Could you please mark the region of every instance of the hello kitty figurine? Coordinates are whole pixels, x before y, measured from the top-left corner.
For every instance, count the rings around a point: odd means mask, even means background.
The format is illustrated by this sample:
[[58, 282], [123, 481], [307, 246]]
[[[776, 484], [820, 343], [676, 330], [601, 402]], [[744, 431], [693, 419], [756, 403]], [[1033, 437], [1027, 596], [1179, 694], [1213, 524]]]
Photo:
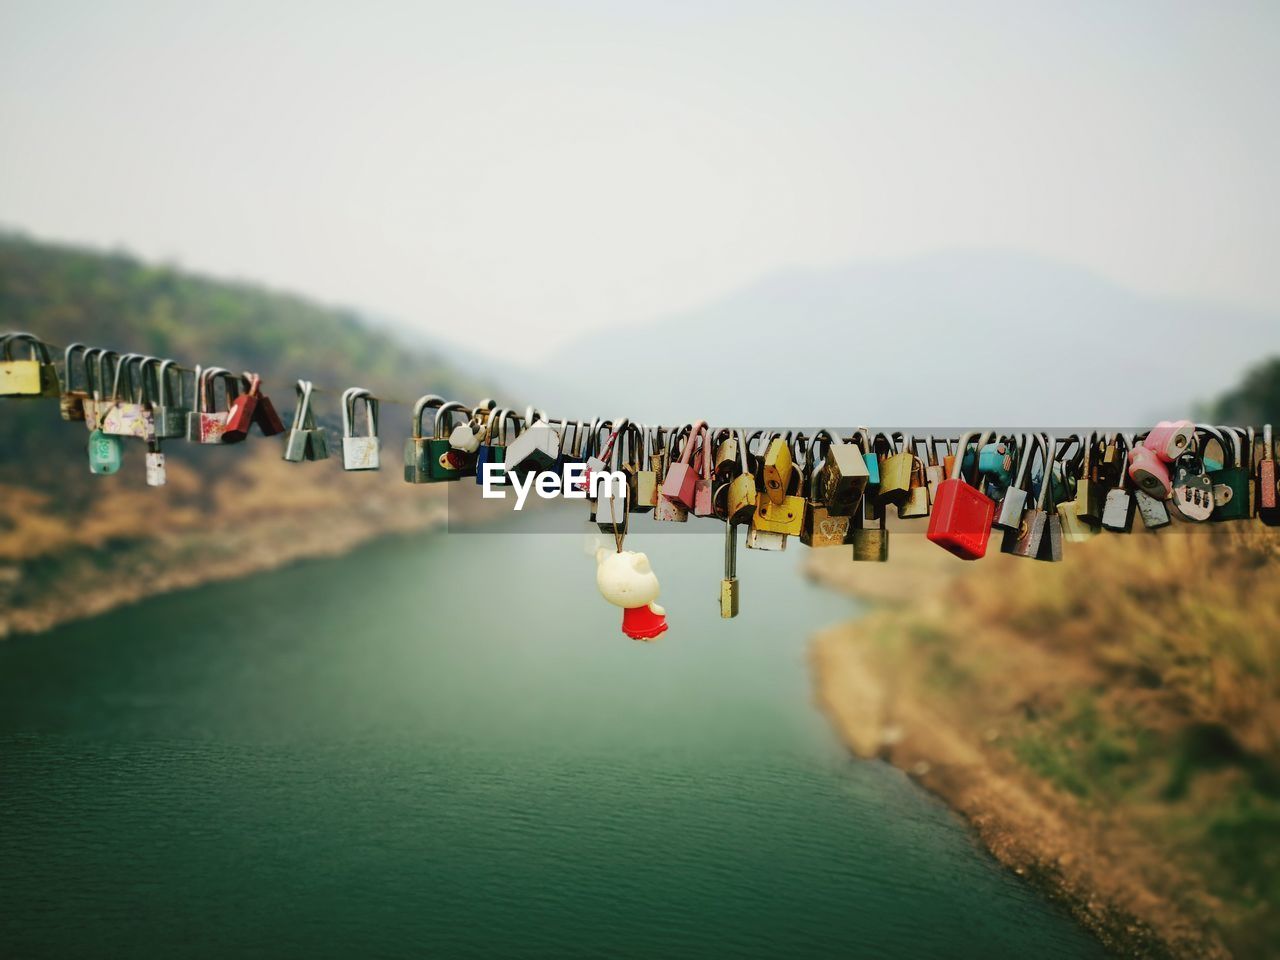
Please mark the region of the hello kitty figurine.
[[668, 629], [664, 608], [654, 602], [659, 594], [659, 583], [644, 552], [620, 551], [601, 548], [596, 551], [597, 567], [597, 585], [603, 597], [609, 602], [624, 609], [622, 631], [634, 640], [653, 640]]

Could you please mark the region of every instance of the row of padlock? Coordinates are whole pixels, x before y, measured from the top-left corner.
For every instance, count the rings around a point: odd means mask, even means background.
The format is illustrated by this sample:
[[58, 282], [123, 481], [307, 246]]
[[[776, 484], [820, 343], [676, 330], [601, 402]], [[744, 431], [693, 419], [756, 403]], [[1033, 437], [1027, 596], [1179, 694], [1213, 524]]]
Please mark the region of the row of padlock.
[[[602, 483], [590, 501], [591, 519], [607, 532], [624, 533], [630, 513], [651, 513], [657, 522], [686, 522], [690, 516], [724, 520], [726, 542], [722, 613], [737, 612], [736, 527], [745, 525], [747, 548], [782, 551], [791, 537], [810, 547], [852, 546], [853, 560], [883, 562], [889, 558], [888, 510], [902, 519], [928, 519], [928, 538], [965, 560], [985, 556], [993, 530], [1001, 533], [1000, 550], [1018, 556], [1058, 561], [1064, 540], [1084, 540], [1101, 530], [1129, 532], [1137, 516], [1153, 531], [1178, 519], [1191, 523], [1258, 518], [1268, 525], [1280, 525], [1275, 454], [1270, 425], [1261, 430], [1165, 421], [1146, 433], [1110, 435], [974, 432], [954, 442], [860, 428], [843, 436], [832, 430], [775, 432], [710, 427], [703, 421], [678, 427], [646, 426], [625, 420], [553, 421], [543, 411], [502, 409], [487, 399], [473, 408], [430, 394], [415, 402], [404, 457], [404, 479], [412, 484], [484, 479], [487, 465], [503, 466], [499, 483], [580, 463], [588, 486], [593, 472], [623, 474], [623, 490]], [[73, 345], [65, 351], [65, 374], [60, 377], [47, 346], [28, 333], [0, 337], [0, 396], [59, 397], [63, 419], [84, 421], [90, 432], [90, 470], [107, 475], [120, 469], [120, 439], [133, 437], [147, 443], [147, 483], [164, 483], [162, 440], [180, 438], [206, 445], [242, 441], [255, 423], [264, 435], [287, 433], [283, 456], [291, 462], [329, 457], [328, 433], [314, 421], [311, 383], [298, 380], [296, 411], [287, 431], [257, 376], [198, 366], [188, 394], [181, 369], [172, 360]], [[342, 463], [349, 471], [380, 468], [379, 401], [361, 387], [343, 392]], [[14, 359], [13, 352], [24, 343], [30, 356]]]
[[[182, 438], [197, 444], [233, 444], [244, 440], [255, 424], [265, 437], [286, 433], [286, 428], [256, 374], [235, 375], [221, 367], [195, 367], [189, 398], [184, 388], [183, 371], [173, 360], [133, 353], [122, 354], [77, 343], [65, 348], [63, 376], [59, 376], [48, 346], [31, 334], [19, 333], [0, 336], [0, 397], [58, 397], [63, 420], [83, 422], [90, 433], [88, 448], [90, 472], [101, 476], [117, 473], [123, 463], [123, 439], [138, 439], [146, 444], [145, 464], [147, 485], [162, 486], [166, 480], [162, 441]], [[351, 388], [343, 394], [344, 436], [341, 443], [345, 469], [352, 470], [378, 469], [379, 441], [377, 435], [378, 401], [364, 388]], [[306, 381], [297, 381], [297, 404], [292, 427], [287, 429], [284, 459], [294, 461], [326, 459], [329, 455], [327, 433], [315, 423], [311, 405], [312, 385]], [[367, 432], [358, 436], [355, 427], [357, 411], [363, 402]], [[30, 356], [16, 359], [12, 353], [24, 344]]]

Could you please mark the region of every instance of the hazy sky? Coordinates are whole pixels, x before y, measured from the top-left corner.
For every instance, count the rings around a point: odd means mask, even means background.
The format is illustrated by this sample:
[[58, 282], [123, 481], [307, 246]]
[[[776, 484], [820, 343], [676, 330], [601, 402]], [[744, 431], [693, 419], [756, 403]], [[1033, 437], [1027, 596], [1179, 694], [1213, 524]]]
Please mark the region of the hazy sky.
[[1280, 4], [1204, 2], [938, 3], [460, 2], [12, 2], [0, 0], [0, 221], [46, 237], [115, 245], [205, 271], [251, 278], [367, 309], [510, 359], [532, 358], [586, 329], [630, 325], [703, 302], [789, 264], [819, 265], [958, 247], [1008, 246], [1086, 266], [1143, 291], [1279, 308]]

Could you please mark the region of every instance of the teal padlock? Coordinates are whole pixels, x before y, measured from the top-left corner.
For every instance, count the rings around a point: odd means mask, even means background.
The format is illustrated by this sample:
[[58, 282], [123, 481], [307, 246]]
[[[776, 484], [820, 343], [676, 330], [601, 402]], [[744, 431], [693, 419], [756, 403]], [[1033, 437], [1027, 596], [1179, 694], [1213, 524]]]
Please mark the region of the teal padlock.
[[122, 460], [122, 446], [119, 437], [95, 429], [91, 432], [88, 447], [89, 461], [91, 473], [97, 475], [108, 475], [115, 474], [120, 468]]
[[1250, 487], [1252, 480], [1252, 465], [1246, 459], [1240, 434], [1232, 427], [1220, 427], [1217, 435], [1222, 446], [1224, 458], [1227, 462], [1215, 468], [1210, 468], [1206, 458], [1206, 471], [1214, 486], [1214, 507], [1211, 518], [1215, 521], [1224, 521], [1249, 519], [1252, 514], [1252, 498], [1250, 494]]
[[437, 409], [433, 436], [427, 443], [427, 482], [438, 482], [455, 481], [460, 479], [469, 458], [454, 449], [450, 441], [450, 436], [453, 414], [460, 413], [465, 419], [470, 413], [461, 403], [451, 402], [442, 405]]

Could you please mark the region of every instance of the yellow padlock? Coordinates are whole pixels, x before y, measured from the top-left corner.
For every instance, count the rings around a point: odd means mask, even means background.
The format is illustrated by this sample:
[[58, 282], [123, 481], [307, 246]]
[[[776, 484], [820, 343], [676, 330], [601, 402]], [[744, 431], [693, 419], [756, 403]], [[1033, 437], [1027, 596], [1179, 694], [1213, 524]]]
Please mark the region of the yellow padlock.
[[913, 470], [917, 459], [912, 449], [912, 445], [901, 433], [895, 433], [892, 439], [893, 451], [883, 459], [880, 465], [880, 482], [879, 495], [881, 503], [886, 503], [901, 506], [909, 499]]
[[[0, 341], [2, 348], [0, 355], [0, 396], [21, 397], [59, 397], [61, 393], [59, 379], [48, 346], [30, 333], [12, 333], [4, 336]], [[30, 357], [26, 359], [13, 359], [13, 345], [26, 341], [30, 350]]]
[[780, 436], [773, 436], [767, 448], [764, 459], [763, 474], [766, 495], [772, 504], [779, 505], [783, 503], [793, 470], [793, 460], [788, 441]]

